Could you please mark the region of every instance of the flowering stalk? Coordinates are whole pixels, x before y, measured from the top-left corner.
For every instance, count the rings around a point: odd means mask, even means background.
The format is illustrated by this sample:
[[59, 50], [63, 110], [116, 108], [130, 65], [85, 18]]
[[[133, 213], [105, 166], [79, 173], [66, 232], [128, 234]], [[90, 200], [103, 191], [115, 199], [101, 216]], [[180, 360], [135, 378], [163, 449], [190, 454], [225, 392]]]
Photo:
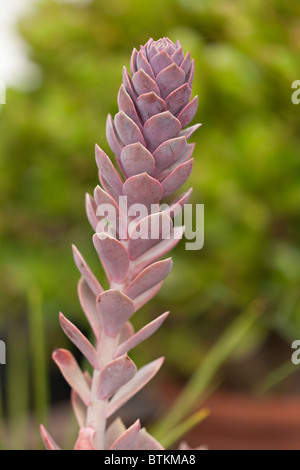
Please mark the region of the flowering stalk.
[[[107, 420], [151, 379], [159, 371], [164, 358], [157, 359], [138, 370], [128, 355], [129, 351], [153, 334], [167, 318], [168, 312], [160, 316], [135, 333], [129, 320], [133, 314], [156, 294], [172, 268], [172, 258], [158, 260], [176, 245], [183, 234], [183, 227], [173, 227], [172, 218], [181, 211], [191, 194], [191, 189], [175, 200], [164, 211], [160, 207], [161, 200], [169, 196], [184, 184], [192, 171], [194, 145], [187, 142], [199, 124], [185, 128], [194, 117], [197, 109], [197, 96], [191, 100], [194, 65], [189, 52], [185, 56], [178, 40], [176, 44], [166, 38], [157, 41], [150, 39], [139, 51], [133, 50], [130, 66], [131, 76], [124, 66], [123, 81], [118, 94], [119, 111], [114, 118], [108, 116], [106, 130], [107, 140], [115, 156], [122, 178], [102, 149], [96, 146], [96, 158], [101, 186], [95, 188], [94, 197], [87, 195], [86, 206], [88, 218], [95, 232], [93, 242], [106, 274], [110, 288], [105, 291], [77, 249], [73, 247], [74, 260], [81, 274], [78, 290], [81, 305], [95, 336], [95, 346], [60, 312], [60, 323], [65, 333], [87, 359], [94, 369], [93, 376], [83, 373], [72, 354], [68, 350], [58, 349], [53, 354], [53, 358], [72, 389], [71, 401], [80, 429], [74, 449], [103, 450], [163, 449], [161, 445], [141, 427], [139, 420], [126, 429], [119, 417], [107, 427]], [[51, 449], [59, 448], [42, 425], [41, 432], [46, 448]]]

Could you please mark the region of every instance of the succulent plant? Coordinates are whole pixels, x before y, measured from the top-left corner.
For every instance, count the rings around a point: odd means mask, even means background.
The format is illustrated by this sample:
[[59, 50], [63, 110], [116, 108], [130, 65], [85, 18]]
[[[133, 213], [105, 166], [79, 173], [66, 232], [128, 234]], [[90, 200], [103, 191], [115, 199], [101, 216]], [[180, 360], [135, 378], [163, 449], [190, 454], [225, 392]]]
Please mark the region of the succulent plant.
[[[199, 125], [187, 127], [194, 117], [197, 109], [197, 96], [191, 100], [194, 65], [189, 52], [185, 56], [178, 40], [175, 45], [168, 37], [156, 41], [151, 39], [138, 51], [134, 49], [131, 58], [131, 77], [125, 66], [123, 70], [123, 81], [118, 94], [119, 111], [114, 118], [108, 115], [106, 133], [108, 142], [117, 162], [119, 173], [102, 149], [96, 146], [96, 160], [99, 170], [100, 185], [95, 188], [94, 197], [88, 195], [86, 199], [86, 209], [89, 221], [95, 232], [93, 242], [107, 277], [110, 288], [105, 291], [76, 247], [73, 247], [74, 260], [81, 274], [78, 289], [80, 303], [95, 336], [95, 347], [61, 312], [59, 318], [63, 331], [93, 366], [93, 377], [82, 372], [72, 353], [60, 348], [53, 353], [53, 358], [72, 389], [71, 401], [80, 429], [74, 449], [89, 450], [123, 450], [160, 449], [164, 448], [140, 425], [139, 419], [127, 429], [118, 417], [108, 427], [107, 419], [113, 415], [159, 371], [164, 358], [157, 359], [138, 370], [128, 355], [129, 351], [153, 334], [168, 317], [167, 311], [135, 333], [130, 322], [132, 315], [156, 294], [172, 267], [172, 258], [159, 260], [175, 246], [183, 234], [183, 227], [174, 229], [172, 220], [190, 198], [191, 190], [176, 198], [165, 210], [160, 208], [161, 201], [180, 188], [188, 178], [192, 170], [194, 145], [187, 142]], [[47, 449], [60, 449], [42, 425], [41, 434]], [[143, 208], [139, 215], [127, 209], [133, 207]], [[122, 203], [126, 195], [127, 208]], [[154, 226], [156, 237], [151, 231]]]

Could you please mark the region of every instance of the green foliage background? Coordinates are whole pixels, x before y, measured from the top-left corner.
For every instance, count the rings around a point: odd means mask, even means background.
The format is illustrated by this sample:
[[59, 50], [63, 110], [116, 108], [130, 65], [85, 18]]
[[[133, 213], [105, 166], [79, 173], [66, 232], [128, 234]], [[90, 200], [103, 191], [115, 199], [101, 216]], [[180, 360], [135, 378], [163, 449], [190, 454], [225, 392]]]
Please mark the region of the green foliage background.
[[[200, 121], [204, 125], [196, 134], [195, 164], [190, 183], [194, 187], [192, 203], [205, 203], [205, 247], [199, 251], [185, 251], [183, 242], [174, 252], [174, 268], [158, 296], [134, 319], [137, 327], [169, 308], [173, 313], [163, 329], [133, 354], [139, 365], [159, 355], [167, 355], [164, 374], [185, 378], [192, 372], [230, 322], [254, 300], [262, 313], [237, 352], [245, 357], [258, 350], [263, 351], [271, 334], [283, 337], [288, 361], [291, 341], [300, 338], [300, 305], [299, 301], [300, 255], [299, 245], [300, 223], [299, 153], [300, 107], [291, 103], [291, 83], [300, 77], [299, 55], [300, 45], [299, 0], [257, 0], [143, 0], [97, 0], [80, 4], [65, 4], [53, 1], [41, 1], [34, 14], [21, 22], [20, 31], [29, 45], [31, 58], [40, 67], [42, 80], [33, 92], [7, 91], [7, 103], [0, 111], [0, 175], [1, 231], [0, 336], [7, 340], [7, 354], [5, 408], [12, 422], [18, 422], [20, 414], [34, 402], [36, 409], [43, 413], [43, 398], [37, 406], [39, 390], [46, 397], [44, 361], [52, 376], [51, 398], [58, 399], [64, 394], [59, 390], [61, 382], [50, 359], [52, 348], [70, 346], [58, 327], [58, 308], [82, 328], [88, 330], [76, 297], [77, 271], [73, 263], [70, 245], [74, 242], [103, 281], [103, 275], [91, 242], [92, 232], [85, 217], [84, 192], [91, 192], [98, 181], [93, 149], [96, 142], [111, 155], [105, 136], [106, 115], [117, 111], [116, 97], [121, 81], [122, 65], [128, 65], [132, 48], [146, 42], [149, 37], [178, 39], [197, 61], [193, 94], [199, 94], [199, 107], [195, 122]], [[267, 360], [258, 376], [249, 378], [253, 384], [276, 365], [276, 360]], [[39, 360], [33, 359], [35, 350], [39, 350]]]

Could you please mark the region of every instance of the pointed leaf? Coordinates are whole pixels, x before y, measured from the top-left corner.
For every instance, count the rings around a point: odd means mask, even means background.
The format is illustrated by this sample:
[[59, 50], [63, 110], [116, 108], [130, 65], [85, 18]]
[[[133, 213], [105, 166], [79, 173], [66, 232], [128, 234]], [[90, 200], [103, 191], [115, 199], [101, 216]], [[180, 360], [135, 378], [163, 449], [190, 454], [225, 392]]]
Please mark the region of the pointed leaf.
[[94, 368], [95, 369], [99, 369], [100, 367], [96, 352], [94, 348], [91, 344], [87, 339], [76, 326], [69, 321], [61, 312], [59, 316], [60, 323], [63, 330], [68, 337], [82, 353], [87, 359]]
[[161, 182], [167, 178], [172, 172], [174, 170], [181, 165], [186, 162], [190, 159], [193, 153], [195, 147], [195, 143], [192, 144], [187, 144], [187, 145], [183, 153], [178, 160], [171, 165], [165, 170], [160, 173], [160, 174], [155, 176], [159, 179], [160, 183]]
[[95, 296], [89, 287], [85, 279], [81, 278], [78, 284], [78, 294], [81, 306], [90, 325], [97, 339], [99, 340], [101, 333], [101, 325], [98, 313], [96, 307], [96, 298]]
[[149, 92], [141, 95], [137, 99], [136, 104], [140, 115], [144, 123], [152, 116], [162, 112], [167, 111], [167, 108], [164, 100], [161, 99], [157, 94], [153, 92]]
[[176, 115], [188, 102], [191, 96], [192, 91], [188, 84], [186, 83], [181, 86], [175, 90], [170, 93], [167, 97], [165, 101], [168, 110], [174, 115]]
[[162, 197], [162, 188], [160, 183], [155, 179], [146, 173], [140, 173], [142, 174], [135, 175], [131, 177], [126, 180], [123, 186], [123, 195], [127, 196], [128, 202], [129, 207], [135, 204], [142, 204], [146, 207], [149, 213], [151, 208], [151, 204], [158, 204]]
[[138, 52], [137, 59], [137, 69], [142, 69], [153, 79], [155, 78], [154, 75], [152, 68], [145, 56], [143, 52], [141, 50]]
[[189, 73], [188, 72], [188, 77], [187, 81], [188, 85], [192, 88], [193, 78], [194, 80], [195, 64], [195, 60], [193, 59], [191, 63], [191, 67]]
[[176, 138], [168, 140], [164, 142], [154, 151], [153, 156], [155, 160], [156, 166], [156, 173], [158, 174], [173, 164], [178, 160], [179, 160], [184, 153], [187, 149], [187, 143], [185, 137], [176, 137]]
[[75, 263], [79, 271], [85, 279], [89, 286], [92, 291], [95, 295], [96, 296], [103, 292], [103, 289], [101, 285], [91, 270], [81, 254], [74, 244], [72, 246], [73, 254]]
[[132, 100], [125, 88], [124, 84], [122, 84], [119, 91], [118, 96], [118, 103], [119, 111], [122, 111], [128, 116], [141, 128], [141, 123]]
[[77, 362], [73, 356], [70, 352], [64, 349], [57, 349], [53, 352], [52, 357], [55, 362], [56, 363], [65, 379], [68, 383], [75, 391], [79, 396], [85, 405], [88, 406], [89, 404], [90, 391], [86, 381], [80, 368]]
[[184, 58], [184, 55], [182, 47], [180, 46], [174, 53], [172, 56], [172, 60], [179, 66], [180, 66]]
[[137, 70], [137, 65], [136, 61], [138, 53], [137, 49], [135, 48], [134, 48], [131, 56], [130, 65], [130, 69], [132, 76]]
[[[163, 240], [159, 243], [151, 248], [143, 254], [136, 259], [135, 262], [134, 274], [138, 273], [147, 266], [155, 261], [160, 258], [164, 256], [175, 247], [182, 238], [184, 231], [184, 227], [175, 227], [171, 232], [170, 239]], [[134, 301], [135, 305], [142, 296], [140, 296]]]
[[139, 331], [126, 341], [118, 346], [117, 351], [116, 349], [115, 357], [118, 357], [128, 352], [147, 339], [158, 330], [169, 314], [169, 312], [166, 312], [151, 322], [141, 329]]
[[129, 285], [125, 290], [125, 294], [133, 300], [140, 295], [156, 285], [164, 279], [170, 272], [172, 268], [172, 258], [167, 258], [169, 259], [159, 261], [151, 265], [143, 270]]
[[174, 63], [173, 63], [161, 71], [156, 77], [156, 81], [159, 87], [161, 93], [161, 97], [164, 99], [173, 91], [181, 86], [185, 81], [185, 74], [181, 68]]
[[177, 137], [179, 134], [181, 129], [181, 125], [179, 121], [168, 111], [152, 116], [144, 125], [144, 135], [147, 145], [148, 149], [152, 152], [163, 142], [170, 139]]
[[162, 51], [155, 55], [150, 61], [150, 63], [155, 74], [156, 75], [158, 75], [160, 71], [166, 68], [173, 63], [173, 62], [168, 53], [164, 50], [162, 50]]
[[86, 200], [85, 198], [86, 206], [86, 211], [89, 223], [95, 231], [98, 223], [98, 220], [96, 216], [96, 205], [94, 199], [88, 194], [86, 194]]
[[191, 102], [181, 111], [177, 117], [180, 122], [181, 122], [182, 128], [186, 127], [193, 119], [195, 116], [197, 110], [198, 104], [198, 96], [195, 96]]
[[[97, 207], [96, 212], [98, 220], [98, 223], [95, 231], [98, 232], [107, 231], [112, 228], [116, 234], [118, 232], [120, 220], [119, 219], [119, 207], [115, 200], [105, 191], [98, 185], [97, 185], [94, 191], [94, 196], [95, 202]], [[106, 230], [103, 228], [106, 227]]]
[[124, 281], [127, 275], [129, 267], [129, 258], [128, 253], [126, 249], [122, 243], [114, 238], [105, 233], [96, 233], [93, 237], [94, 245], [103, 265], [107, 275], [108, 279], [120, 283]]
[[152, 57], [154, 57], [158, 52], [158, 51], [156, 47], [155, 43], [151, 44], [147, 49], [147, 56], [149, 61], [151, 61]]
[[133, 361], [125, 354], [111, 362], [104, 367], [101, 371], [99, 378], [98, 389], [98, 398], [104, 400], [108, 399], [124, 385], [128, 382], [135, 376], [136, 372], [136, 367]]
[[108, 449], [126, 430], [126, 428], [124, 424], [121, 419], [121, 418], [118, 417], [110, 424], [106, 431], [105, 436], [105, 449]]
[[86, 407], [81, 400], [78, 395], [74, 390], [71, 390], [71, 404], [79, 427], [84, 427], [86, 423], [86, 412], [87, 408]]
[[161, 367], [164, 361], [164, 358], [160, 358], [156, 360], [139, 369], [134, 378], [120, 389], [113, 397], [109, 403], [107, 413], [107, 418], [110, 416], [122, 406], [133, 396], [142, 388], [154, 377]]
[[121, 178], [115, 169], [110, 159], [100, 147], [96, 144], [96, 161], [101, 175], [109, 189], [111, 189], [112, 193], [118, 196], [122, 194], [122, 189], [123, 183]]
[[139, 434], [137, 446], [137, 450], [164, 450], [164, 447], [152, 436], [147, 432], [145, 428], [142, 428]]
[[137, 142], [139, 142], [145, 146], [144, 138], [139, 128], [135, 122], [122, 111], [121, 111], [116, 114], [114, 120], [115, 126], [119, 136], [123, 144], [126, 145]]
[[145, 93], [153, 92], [160, 96], [160, 90], [158, 86], [154, 80], [142, 69], [141, 69], [133, 75], [132, 80], [133, 85], [138, 95], [141, 95]]
[[137, 223], [133, 231], [131, 232], [128, 246], [129, 258], [134, 260], [154, 246], [158, 244], [162, 239], [169, 238], [173, 224], [169, 216], [164, 212], [159, 212], [148, 216]]
[[184, 71], [185, 75], [187, 75], [190, 69], [191, 65], [191, 59], [190, 52], [188, 51], [183, 60], [180, 66], [183, 71]]
[[127, 296], [117, 289], [112, 289], [102, 293], [97, 299], [97, 308], [101, 316], [105, 333], [109, 336], [114, 337], [121, 331], [125, 324], [134, 313], [134, 305], [131, 299]]
[[162, 185], [164, 193], [164, 197], [167, 197], [183, 185], [190, 175], [192, 170], [193, 164], [193, 159], [191, 159], [186, 162], [180, 165], [174, 170], [170, 174], [167, 178], [162, 181]]
[[165, 211], [166, 214], [170, 216], [170, 218], [173, 218], [181, 212], [184, 207], [185, 204], [187, 204], [190, 198], [192, 192], [192, 188], [191, 187], [188, 191], [183, 194], [173, 201], [170, 205]]
[[106, 137], [109, 145], [111, 149], [114, 153], [115, 155], [119, 156], [123, 147], [123, 143], [120, 140], [115, 128], [115, 125], [110, 114], [109, 114], [106, 121]]
[[139, 310], [142, 307], [147, 303], [155, 296], [162, 286], [163, 282], [162, 281], [156, 285], [145, 292], [139, 295], [134, 301], [134, 305], [135, 311]]
[[154, 171], [155, 167], [155, 161], [151, 153], [140, 143], [134, 143], [127, 146], [123, 148], [120, 159], [124, 170], [128, 178], [129, 177], [141, 173], [145, 172], [151, 175]]
[[187, 128], [183, 129], [180, 133], [181, 136], [185, 136], [187, 141], [188, 140], [196, 130], [200, 128], [202, 124], [198, 123], [199, 124], [196, 124]]
[[126, 67], [124, 65], [123, 70], [123, 83], [127, 92], [135, 104], [136, 97], [136, 94], [134, 90], [132, 81], [130, 76], [128, 72]]
[[61, 450], [60, 448], [53, 439], [43, 425], [40, 426], [40, 431], [43, 442], [47, 450]]
[[137, 443], [140, 429], [140, 422], [138, 419], [134, 424], [123, 433], [112, 445], [109, 450], [119, 451], [122, 450], [135, 450], [136, 448]]

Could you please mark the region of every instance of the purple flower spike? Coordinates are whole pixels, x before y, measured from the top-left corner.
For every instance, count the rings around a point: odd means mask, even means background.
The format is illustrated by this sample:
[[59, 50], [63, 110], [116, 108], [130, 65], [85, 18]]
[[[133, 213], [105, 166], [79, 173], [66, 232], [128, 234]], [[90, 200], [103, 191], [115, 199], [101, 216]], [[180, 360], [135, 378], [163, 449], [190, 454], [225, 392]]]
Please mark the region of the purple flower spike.
[[[95, 336], [94, 345], [61, 312], [59, 318], [63, 330], [94, 368], [92, 377], [82, 371], [72, 354], [63, 348], [53, 352], [53, 358], [71, 388], [71, 403], [80, 428], [74, 450], [163, 450], [162, 446], [142, 428], [139, 419], [127, 429], [118, 417], [108, 426], [106, 420], [116, 412], [157, 374], [163, 362], [163, 358], [156, 359], [138, 370], [127, 354], [133, 348], [150, 337], [167, 319], [169, 312], [160, 315], [135, 333], [129, 319], [158, 292], [172, 267], [172, 258], [161, 260], [178, 242], [184, 233], [184, 227], [173, 227], [173, 218], [182, 211], [191, 194], [191, 189], [173, 200], [168, 208], [162, 210], [160, 206], [163, 198], [170, 196], [186, 182], [192, 170], [194, 145], [187, 142], [198, 128], [198, 124], [188, 127], [195, 116], [198, 102], [197, 97], [191, 99], [195, 65], [188, 52], [185, 56], [179, 41], [174, 44], [168, 37], [155, 41], [151, 38], [139, 51], [134, 48], [130, 63], [130, 73], [124, 66], [123, 79], [118, 95], [118, 112], [115, 117], [108, 116], [106, 126], [107, 139], [118, 166], [117, 170], [108, 155], [96, 144], [96, 161], [99, 172], [100, 186], [96, 186], [93, 197], [86, 195], [86, 213], [94, 231], [93, 242], [109, 283], [109, 290], [104, 289], [77, 248], [73, 246], [74, 259], [81, 276], [78, 286], [78, 293], [81, 306]], [[58, 446], [42, 425], [41, 435], [46, 448], [50, 450], [59, 450]]]

